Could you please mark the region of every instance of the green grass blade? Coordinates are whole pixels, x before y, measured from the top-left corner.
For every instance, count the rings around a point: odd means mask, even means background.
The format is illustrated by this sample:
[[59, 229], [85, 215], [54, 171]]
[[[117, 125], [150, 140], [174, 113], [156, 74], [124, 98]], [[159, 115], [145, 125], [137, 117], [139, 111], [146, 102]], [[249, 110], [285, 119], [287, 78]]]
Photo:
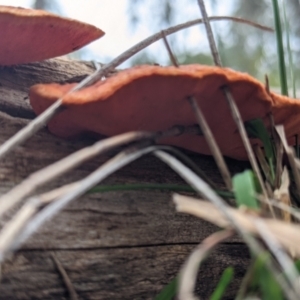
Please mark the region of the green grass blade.
[[[119, 184], [111, 185], [100, 185], [93, 188], [88, 192], [89, 194], [96, 193], [112, 192], [117, 191], [128, 191], [149, 190], [164, 190], [168, 191], [187, 192], [195, 192], [195, 190], [191, 187], [187, 185], [169, 184], [156, 184], [146, 183], [144, 184], [125, 184], [117, 185]], [[225, 191], [217, 190], [215, 190], [216, 193], [222, 197], [227, 198], [234, 198], [234, 197], [233, 193]]]
[[229, 267], [225, 269], [217, 286], [210, 298], [210, 300], [221, 300], [228, 286], [232, 280], [233, 278], [234, 273], [234, 269], [231, 267]]
[[278, 0], [272, 0], [274, 16], [274, 20], [276, 33], [277, 47], [277, 52], [279, 64], [280, 81], [281, 85], [281, 93], [284, 95], [288, 95], [288, 88], [286, 70], [283, 41], [282, 28]]
[[292, 82], [293, 93], [293, 97], [295, 98], [297, 97], [296, 92], [296, 84], [294, 67], [293, 58], [290, 42], [290, 27], [286, 12], [286, 10], [285, 1], [282, 6], [283, 8], [284, 21], [286, 33], [286, 41], [288, 56], [289, 64], [290, 78]]
[[267, 158], [269, 159], [275, 160], [275, 156], [274, 149], [270, 136], [262, 120], [263, 119], [258, 118], [246, 122], [245, 124], [247, 132], [250, 136], [251, 137], [258, 138], [262, 141], [264, 148], [265, 153]]
[[262, 120], [262, 119], [257, 118], [246, 122], [245, 125], [248, 135], [251, 137], [260, 139], [263, 144], [264, 148], [265, 155], [268, 161], [271, 173], [271, 177], [274, 181], [275, 179], [275, 172], [274, 168], [276, 159], [274, 148], [271, 138]]
[[257, 189], [253, 172], [249, 170], [246, 171], [238, 174], [233, 177], [233, 188], [237, 204], [237, 206], [239, 206], [243, 205], [249, 208], [255, 209], [259, 209], [258, 203], [256, 198], [255, 197], [257, 193]]
[[283, 300], [284, 300], [282, 292], [280, 287], [274, 277], [272, 273], [264, 266], [259, 270], [257, 276], [260, 280], [259, 281], [260, 290], [261, 290], [263, 296], [262, 299]]
[[171, 300], [176, 296], [177, 290], [177, 282], [178, 278], [176, 276], [169, 284], [165, 286], [161, 292], [153, 299], [156, 300]]
[[257, 288], [261, 291], [262, 295], [261, 299], [283, 300], [283, 295], [280, 287], [274, 277], [272, 273], [267, 269], [266, 265], [266, 261], [270, 259], [270, 254], [266, 252], [258, 256], [254, 263], [254, 269], [253, 280], [251, 285], [253, 290], [253, 288]]
[[299, 273], [300, 273], [300, 260], [299, 259], [295, 261], [295, 266]]

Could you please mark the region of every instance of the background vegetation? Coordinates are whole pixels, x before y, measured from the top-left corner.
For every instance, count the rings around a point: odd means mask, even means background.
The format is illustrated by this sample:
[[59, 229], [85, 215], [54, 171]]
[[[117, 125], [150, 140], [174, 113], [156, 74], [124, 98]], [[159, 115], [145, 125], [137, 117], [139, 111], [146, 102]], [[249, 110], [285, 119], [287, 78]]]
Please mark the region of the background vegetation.
[[[239, 25], [229, 22], [220, 22], [214, 26], [223, 65], [242, 71], [246, 72], [263, 81], [264, 75], [268, 74], [272, 86], [279, 86], [276, 46], [276, 40], [275, 35], [247, 26]], [[183, 1], [173, 0], [129, 0], [128, 13], [132, 31], [138, 30], [139, 26], [143, 25], [150, 26], [154, 32], [158, 31], [171, 25], [178, 24], [179, 15], [183, 21], [186, 13], [182, 8], [184, 2], [196, 2], [195, 0], [187, 0]], [[228, 2], [232, 7], [231, 15], [248, 19], [272, 27], [273, 25], [272, 1], [268, 0], [233, 0]], [[206, 40], [196, 49], [191, 48], [189, 44], [183, 43], [181, 34], [175, 34], [170, 39], [171, 45], [181, 64], [195, 63], [212, 64], [212, 60]], [[295, 65], [299, 65], [300, 42], [299, 44], [300, 28], [300, 23], [298, 20], [300, 13], [300, 0], [289, 0], [286, 13], [289, 21], [289, 31], [293, 56]], [[60, 5], [60, 0], [33, 0], [32, 8], [45, 9], [60, 14], [64, 14]], [[155, 54], [150, 50], [145, 50], [131, 60], [132, 64], [151, 63], [156, 61]], [[206, 2], [211, 9], [212, 14], [218, 14], [218, 8], [224, 0], [211, 0]], [[151, 12], [151, 18], [145, 18], [145, 14], [140, 11], [147, 11]], [[80, 52], [76, 54], [76, 58], [80, 58]], [[295, 76], [299, 75], [299, 71], [295, 70]], [[196, 10], [196, 16], [201, 14]], [[286, 37], [284, 31], [284, 41]], [[197, 9], [196, 3], [194, 8]]]

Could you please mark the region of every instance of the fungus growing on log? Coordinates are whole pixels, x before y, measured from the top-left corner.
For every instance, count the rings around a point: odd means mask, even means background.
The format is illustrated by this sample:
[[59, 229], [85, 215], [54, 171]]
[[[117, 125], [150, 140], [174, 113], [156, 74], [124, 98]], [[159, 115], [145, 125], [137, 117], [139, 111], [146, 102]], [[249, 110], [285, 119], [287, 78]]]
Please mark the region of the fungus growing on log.
[[[196, 65], [190, 65], [175, 67], [145, 66], [136, 67], [119, 72], [114, 76], [88, 87], [65, 96], [63, 100], [64, 110], [57, 115], [49, 122], [48, 127], [53, 134], [65, 138], [71, 138], [87, 132], [92, 132], [110, 136], [134, 130], [144, 130], [151, 131], [164, 130], [176, 125], [192, 125], [197, 123], [194, 113], [187, 99], [190, 96], [194, 96], [203, 112], [221, 150], [223, 155], [238, 159], [248, 159], [225, 97], [221, 89], [224, 85], [228, 86], [240, 111], [244, 122], [260, 117], [269, 128], [269, 112], [273, 113], [276, 124], [284, 124], [287, 132], [287, 137], [291, 138], [300, 131], [299, 121], [289, 117], [300, 113], [300, 101], [267, 92], [263, 84], [246, 74], [226, 68]], [[30, 101], [35, 113], [40, 114], [54, 102], [72, 88], [75, 84], [37, 84], [30, 88]], [[211, 154], [204, 137], [200, 135], [182, 135], [161, 140], [162, 143], [178, 146], [203, 154]], [[251, 143], [257, 143], [257, 139], [252, 139]]]
[[1, 33], [0, 44], [0, 65], [13, 65], [37, 61], [67, 54], [80, 48], [104, 35], [103, 31], [94, 26], [75, 20], [58, 16], [45, 11], [39, 10], [27, 9], [9, 6], [0, 6], [0, 29]]

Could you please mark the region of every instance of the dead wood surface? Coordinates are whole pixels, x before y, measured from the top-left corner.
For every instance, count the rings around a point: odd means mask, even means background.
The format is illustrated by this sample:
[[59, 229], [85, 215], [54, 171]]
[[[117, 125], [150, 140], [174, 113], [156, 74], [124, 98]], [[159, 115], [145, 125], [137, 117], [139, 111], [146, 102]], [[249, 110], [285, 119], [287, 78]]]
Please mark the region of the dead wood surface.
[[[75, 201], [46, 225], [26, 243], [23, 248], [2, 266], [2, 279], [0, 287], [0, 299], [69, 299], [67, 291], [50, 255], [54, 253], [68, 274], [80, 299], [152, 299], [175, 276], [187, 256], [194, 247], [217, 228], [194, 217], [176, 213], [171, 200], [171, 193], [160, 191], [127, 191], [123, 192], [110, 192], [85, 196]], [[77, 81], [94, 70], [91, 64], [60, 59], [54, 59], [45, 62], [0, 69], [0, 143], [2, 143], [24, 126], [34, 115], [28, 103], [28, 88], [33, 84], [43, 82], [52, 82]], [[0, 162], [0, 193], [3, 194], [31, 173], [56, 161], [75, 151], [94, 142], [89, 139], [66, 141], [52, 136], [45, 128]], [[198, 293], [202, 299], [208, 299], [225, 267], [233, 266], [235, 270], [235, 279], [228, 290], [226, 299], [232, 299], [249, 261], [247, 249], [236, 236], [212, 253], [201, 268], [199, 275]], [[126, 167], [104, 181], [105, 184], [142, 183], [184, 183], [179, 176], [162, 163], [152, 156], [146, 156]], [[114, 154], [109, 154], [92, 160], [48, 185], [45, 190], [70, 182], [81, 179]], [[209, 157], [189, 153], [190, 157], [221, 187], [221, 180], [213, 160]], [[232, 173], [240, 171], [246, 167], [245, 163], [227, 160]]]

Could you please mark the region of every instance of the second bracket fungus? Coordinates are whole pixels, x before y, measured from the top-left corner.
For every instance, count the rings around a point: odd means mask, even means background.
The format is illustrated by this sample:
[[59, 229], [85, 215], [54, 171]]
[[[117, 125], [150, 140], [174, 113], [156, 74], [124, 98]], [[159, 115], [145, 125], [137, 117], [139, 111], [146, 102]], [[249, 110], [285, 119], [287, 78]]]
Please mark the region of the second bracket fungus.
[[73, 19], [64, 18], [45, 11], [39, 10], [27, 9], [9, 6], [0, 6], [0, 29], [1, 33], [0, 42], [0, 65], [6, 66], [38, 61], [67, 54], [78, 49], [95, 40], [103, 36], [104, 32], [96, 27]]

